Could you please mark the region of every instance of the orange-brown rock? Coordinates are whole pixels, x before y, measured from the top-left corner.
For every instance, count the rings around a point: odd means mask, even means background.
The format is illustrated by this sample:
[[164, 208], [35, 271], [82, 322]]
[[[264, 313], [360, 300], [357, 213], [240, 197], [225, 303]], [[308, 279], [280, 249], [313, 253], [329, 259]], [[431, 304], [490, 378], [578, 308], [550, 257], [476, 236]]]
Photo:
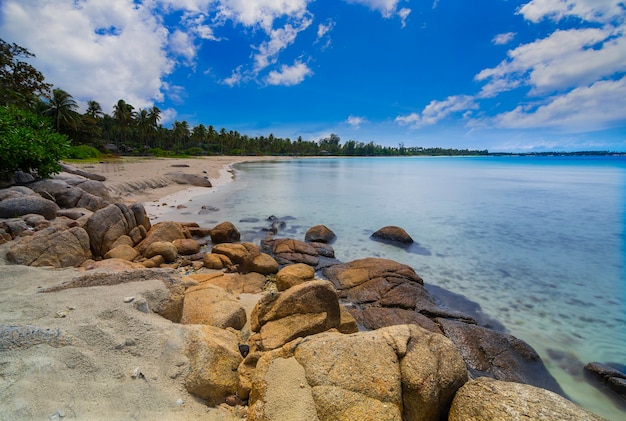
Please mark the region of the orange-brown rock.
[[181, 321], [184, 324], [204, 324], [218, 327], [223, 329], [227, 328], [242, 329], [246, 323], [247, 319], [245, 310], [236, 297], [219, 287], [204, 282], [203, 284], [191, 287], [186, 290]]
[[104, 258], [107, 259], [113, 258], [117, 258], [130, 261], [133, 261], [139, 254], [136, 249], [131, 246], [126, 244], [123, 244], [109, 250], [105, 255]]
[[211, 241], [215, 244], [236, 242], [240, 240], [240, 234], [236, 227], [230, 222], [222, 222], [213, 228], [210, 232]]
[[200, 244], [195, 240], [188, 238], [183, 239], [178, 239], [171, 241], [176, 247], [178, 251], [178, 254], [185, 255], [192, 255], [198, 253], [200, 250]]
[[164, 241], [157, 241], [151, 243], [146, 249], [144, 254], [146, 258], [151, 258], [157, 255], [161, 255], [164, 259], [166, 263], [174, 262], [176, 260], [178, 253], [176, 246], [172, 242]]
[[292, 287], [314, 279], [315, 275], [315, 271], [314, 268], [303, 263], [298, 263], [296, 264], [286, 266], [279, 271], [276, 276], [276, 284], [278, 291], [284, 291]]
[[7, 258], [10, 262], [24, 265], [37, 266], [52, 266], [58, 268], [75, 266], [79, 266], [92, 257], [89, 242], [89, 238], [87, 232], [82, 228], [76, 226], [68, 229], [58, 229], [55, 227], [50, 227], [40, 231], [35, 232], [32, 236], [24, 237], [10, 246], [7, 254]]

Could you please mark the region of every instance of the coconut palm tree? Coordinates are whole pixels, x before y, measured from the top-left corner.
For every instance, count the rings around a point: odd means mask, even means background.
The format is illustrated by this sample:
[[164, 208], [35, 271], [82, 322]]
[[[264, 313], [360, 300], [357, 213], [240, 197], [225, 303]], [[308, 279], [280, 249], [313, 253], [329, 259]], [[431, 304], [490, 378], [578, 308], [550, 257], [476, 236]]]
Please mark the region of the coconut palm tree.
[[94, 119], [96, 119], [104, 115], [103, 111], [100, 104], [96, 101], [95, 100], [91, 100], [89, 101], [88, 102], [88, 107], [85, 113], [85, 115], [86, 115]]
[[44, 114], [52, 117], [55, 127], [58, 132], [63, 133], [62, 129], [75, 129], [78, 119], [76, 111], [78, 105], [71, 95], [66, 91], [57, 88], [53, 90], [52, 95], [48, 100], [46, 107], [44, 110]]
[[114, 107], [114, 111], [113, 116], [117, 121], [120, 135], [119, 138], [121, 144], [124, 145], [126, 141], [126, 137], [129, 130], [133, 121], [134, 113], [134, 108], [132, 105], [128, 104], [121, 98]]

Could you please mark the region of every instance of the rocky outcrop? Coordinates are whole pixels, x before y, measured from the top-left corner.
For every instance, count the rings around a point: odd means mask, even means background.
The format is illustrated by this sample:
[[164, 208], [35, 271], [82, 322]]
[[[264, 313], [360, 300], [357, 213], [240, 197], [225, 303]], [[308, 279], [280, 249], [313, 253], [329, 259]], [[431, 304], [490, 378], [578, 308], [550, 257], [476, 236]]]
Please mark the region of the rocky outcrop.
[[329, 282], [320, 280], [308, 282], [291, 288], [285, 292], [266, 295], [259, 300], [250, 317], [251, 330], [258, 333], [250, 337], [251, 349], [265, 351], [277, 348], [296, 338], [315, 334], [340, 326], [341, 316], [337, 294]]
[[461, 351], [473, 378], [485, 376], [504, 381], [523, 383], [546, 389], [564, 395], [563, 391], [554, 378], [550, 375], [536, 351], [523, 341], [511, 335], [501, 333], [475, 325], [452, 320], [437, 318], [436, 322], [442, 329], [445, 335], [452, 340]]
[[460, 421], [473, 420], [477, 421], [508, 420], [530, 420], [597, 421], [604, 419], [584, 409], [558, 395], [543, 389], [524, 384], [500, 381], [489, 378], [480, 378], [468, 382], [458, 391], [452, 403], [449, 416], [449, 421]]
[[226, 274], [219, 272], [215, 273], [207, 274], [195, 274], [189, 275], [185, 278], [199, 284], [209, 283], [219, 287], [232, 294], [248, 293], [249, 294], [257, 294], [263, 292], [263, 288], [266, 282], [266, 276], [253, 272], [246, 274], [238, 274], [234, 273]]
[[305, 235], [305, 242], [331, 243], [337, 238], [334, 232], [324, 225], [316, 225], [308, 230]]
[[137, 224], [135, 214], [132, 209], [125, 205], [117, 202], [95, 212], [90, 216], [85, 225], [85, 229], [89, 236], [92, 253], [97, 257], [102, 257], [110, 250], [112, 245], [119, 237], [130, 234], [133, 229], [137, 228]]
[[263, 248], [273, 255], [277, 262], [281, 265], [288, 265], [296, 263], [303, 263], [313, 267], [319, 267], [326, 264], [335, 264], [339, 262], [335, 260], [334, 250], [331, 246], [323, 243], [308, 243], [297, 240], [286, 238], [274, 239], [263, 242]]
[[165, 221], [151, 226], [144, 239], [137, 246], [138, 251], [143, 254], [152, 243], [157, 242], [168, 242], [172, 243], [176, 240], [190, 238], [190, 235], [180, 223], [169, 221]]
[[387, 226], [378, 230], [371, 235], [371, 238], [374, 240], [383, 242], [395, 245], [403, 246], [407, 246], [413, 243], [414, 241], [411, 237], [403, 228], [396, 226]]
[[181, 323], [186, 324], [198, 324], [209, 325], [224, 329], [231, 328], [239, 330], [243, 328], [246, 323], [247, 318], [245, 310], [236, 297], [219, 287], [206, 283], [200, 285], [191, 287], [185, 291], [185, 295]]
[[[227, 257], [228, 261], [220, 259], [225, 266], [229, 260], [235, 266], [237, 270], [241, 273], [257, 272], [266, 275], [272, 274], [277, 272], [279, 268], [278, 264], [275, 259], [261, 251], [258, 246], [252, 243], [244, 242], [246, 243], [223, 243], [215, 245], [212, 249], [212, 254], [218, 254]], [[209, 264], [215, 268], [220, 264], [216, 261], [209, 261]], [[205, 256], [205, 265], [211, 258]]]
[[556, 381], [549, 373], [537, 353], [526, 343], [512, 336], [479, 326], [474, 318], [469, 315], [441, 306], [428, 292], [423, 286], [423, 281], [412, 268], [394, 261], [375, 258], [368, 258], [325, 268], [323, 272], [336, 288], [340, 297], [353, 304], [348, 309], [360, 324], [370, 330], [403, 323], [414, 323], [432, 332], [442, 332], [458, 346], [473, 377], [488, 376], [501, 380], [521, 382], [548, 389], [560, 394], [564, 393]]
[[626, 399], [626, 373], [625, 373], [614, 368], [609, 365], [596, 362], [592, 362], [585, 365], [584, 369], [587, 376], [593, 378], [609, 388], [611, 390], [619, 395], [624, 399]]
[[101, 182], [106, 180], [106, 177], [102, 176], [102, 175], [90, 173], [65, 163], [59, 162], [60, 165], [63, 171], [72, 174], [78, 175], [86, 178], [92, 180], [100, 181]]
[[[467, 379], [464, 362], [453, 344], [443, 336], [426, 331], [415, 326], [405, 325], [346, 335], [334, 332], [328, 332], [300, 339], [264, 355], [258, 360], [250, 394], [249, 420], [292, 419], [328, 419], [344, 420], [351, 419], [438, 420], [445, 415], [455, 393]], [[291, 385], [295, 386], [295, 396], [278, 393]]]
[[50, 227], [40, 231], [35, 232], [32, 236], [22, 238], [21, 240], [11, 245], [7, 254], [7, 258], [10, 262], [24, 265], [37, 266], [50, 266], [58, 268], [75, 266], [79, 266], [88, 259], [92, 257], [89, 242], [89, 237], [87, 233], [83, 228], [76, 226], [68, 229], [59, 229], [55, 227]]
[[48, 200], [38, 196], [28, 195], [23, 195], [18, 197], [13, 197], [0, 201], [0, 218], [13, 218], [29, 214], [38, 214], [44, 216], [47, 220], [51, 220], [55, 218], [60, 207], [52, 200]]
[[236, 242], [240, 240], [240, 234], [236, 227], [230, 222], [224, 222], [219, 224], [210, 230], [210, 234], [211, 240], [213, 244], [227, 243], [231, 243]]
[[[71, 208], [80, 207], [95, 211], [109, 204], [103, 198], [90, 193], [79, 187], [75, 187], [62, 180], [43, 179], [32, 183], [29, 187], [40, 195], [46, 199], [52, 200], [58, 204], [60, 208]], [[104, 185], [102, 189], [104, 192]], [[99, 183], [94, 181], [93, 183]]]
[[236, 394], [239, 382], [237, 368], [243, 359], [238, 349], [239, 337], [233, 332], [207, 325], [186, 325], [185, 330], [185, 351], [190, 363], [191, 368], [185, 379], [184, 384], [187, 391], [207, 401], [208, 405], [215, 406], [224, 402], [228, 397]]

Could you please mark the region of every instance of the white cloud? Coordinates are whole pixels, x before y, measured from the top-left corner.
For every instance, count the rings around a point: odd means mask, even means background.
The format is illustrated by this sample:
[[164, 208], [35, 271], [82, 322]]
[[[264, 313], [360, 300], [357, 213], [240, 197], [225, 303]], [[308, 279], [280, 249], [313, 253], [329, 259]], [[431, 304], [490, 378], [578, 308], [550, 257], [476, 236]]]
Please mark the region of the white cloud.
[[507, 44], [513, 40], [517, 33], [513, 32], [508, 32], [506, 33], [498, 34], [493, 38], [492, 43], [496, 45], [503, 45]]
[[351, 115], [347, 118], [346, 123], [349, 124], [349, 125], [358, 129], [361, 125], [367, 122], [367, 120], [363, 117], [355, 116]]
[[105, 3], [98, 0], [86, 0], [79, 2], [64, 0], [42, 2], [37, 0], [5, 0], [1, 6], [3, 37], [28, 49], [37, 56], [36, 67], [44, 73], [48, 82], [71, 93], [78, 101], [97, 100], [106, 112], [121, 98], [138, 108], [147, 107], [163, 99], [162, 78], [173, 70], [173, 62], [165, 55], [169, 35], [147, 8], [130, 0], [112, 0]]
[[227, 78], [225, 78], [222, 82], [227, 85], [231, 87], [233, 87], [238, 85], [242, 83], [245, 79], [243, 73], [243, 66], [238, 66], [237, 68], [233, 70], [231, 76]]
[[520, 46], [508, 52], [508, 59], [500, 63], [497, 67], [483, 70], [474, 78], [478, 81], [488, 81], [481, 91], [481, 97], [490, 97], [504, 91], [527, 85], [531, 86], [533, 94], [547, 93], [582, 86], [626, 69], [626, 39], [621, 32], [611, 27], [600, 29], [596, 28], [564, 30], [557, 30], [546, 38]]
[[575, 17], [590, 22], [608, 23], [617, 17], [621, 17], [623, 22], [624, 6], [623, 0], [533, 0], [523, 6], [517, 11], [526, 19], [535, 23], [545, 19], [557, 21], [567, 17]]
[[626, 76], [616, 81], [599, 81], [589, 86], [577, 88], [566, 94], [551, 99], [547, 104], [536, 107], [528, 107], [518, 106], [512, 111], [501, 114], [492, 119], [491, 123], [498, 127], [519, 129], [534, 128], [556, 128], [569, 132], [581, 132], [605, 129], [626, 120]]
[[193, 39], [189, 35], [189, 34], [180, 30], [175, 30], [173, 34], [171, 34], [170, 39], [170, 49], [176, 54], [180, 56], [184, 57], [187, 63], [191, 64], [196, 56], [197, 50], [193, 43]]
[[260, 25], [268, 34], [272, 31], [275, 20], [280, 17], [287, 16], [297, 19], [302, 18], [307, 13], [307, 7], [310, 0], [221, 0], [218, 7], [219, 13], [219, 18], [227, 20], [232, 20], [247, 26], [253, 26]]
[[298, 22], [296, 26], [287, 23], [283, 28], [272, 30], [269, 32], [270, 39], [262, 44], [258, 47], [258, 53], [254, 55], [254, 70], [258, 72], [264, 69], [271, 64], [274, 64], [280, 52], [286, 48], [294, 42], [299, 32], [305, 30], [313, 22], [308, 17]]
[[312, 75], [313, 72], [309, 69], [307, 65], [301, 62], [297, 62], [292, 66], [282, 65], [279, 71], [271, 71], [265, 81], [270, 85], [275, 85], [292, 86], [300, 83], [308, 76]]
[[380, 12], [384, 18], [390, 18], [395, 15], [399, 15], [402, 21], [402, 25], [404, 28], [406, 18], [411, 11], [411, 9], [403, 8], [398, 11], [397, 7], [400, 0], [344, 0], [348, 3], [355, 4], [360, 4], [365, 6], [373, 10]]
[[[401, 125], [407, 125], [413, 128], [419, 128], [435, 124], [453, 113], [464, 112], [477, 109], [478, 105], [475, 101], [473, 97], [463, 95], [449, 96], [446, 100], [442, 101], [433, 100], [425, 107], [421, 114], [416, 113], [412, 113], [408, 115], [396, 117], [395, 122]], [[469, 114], [464, 113], [465, 117]]]

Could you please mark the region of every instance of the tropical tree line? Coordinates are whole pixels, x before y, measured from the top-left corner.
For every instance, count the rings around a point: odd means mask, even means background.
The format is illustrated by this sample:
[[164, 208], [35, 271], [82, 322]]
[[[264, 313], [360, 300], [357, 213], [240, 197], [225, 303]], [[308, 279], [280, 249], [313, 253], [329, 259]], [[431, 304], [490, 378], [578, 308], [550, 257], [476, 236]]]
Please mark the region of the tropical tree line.
[[253, 137], [223, 128], [217, 129], [211, 125], [199, 124], [193, 127], [186, 121], [175, 121], [169, 128], [161, 124], [162, 111], [156, 106], [145, 109], [138, 109], [123, 99], [114, 104], [106, 104], [108, 113], [98, 101], [91, 100], [87, 104], [87, 109], [80, 114], [78, 104], [71, 94], [60, 88], [56, 88], [46, 83], [43, 75], [21, 59], [34, 57], [31, 53], [22, 47], [0, 40], [0, 105], [10, 105], [27, 110], [49, 120], [56, 132], [66, 136], [72, 146], [87, 145], [104, 152], [119, 154], [152, 155], [287, 155], [383, 156], [404, 155], [468, 155], [487, 154], [487, 151], [477, 151], [435, 148], [405, 147], [402, 143], [396, 147], [381, 146], [372, 142], [367, 143], [351, 140], [342, 144], [340, 137], [334, 134], [319, 140], [292, 139], [277, 137], [272, 134]]

